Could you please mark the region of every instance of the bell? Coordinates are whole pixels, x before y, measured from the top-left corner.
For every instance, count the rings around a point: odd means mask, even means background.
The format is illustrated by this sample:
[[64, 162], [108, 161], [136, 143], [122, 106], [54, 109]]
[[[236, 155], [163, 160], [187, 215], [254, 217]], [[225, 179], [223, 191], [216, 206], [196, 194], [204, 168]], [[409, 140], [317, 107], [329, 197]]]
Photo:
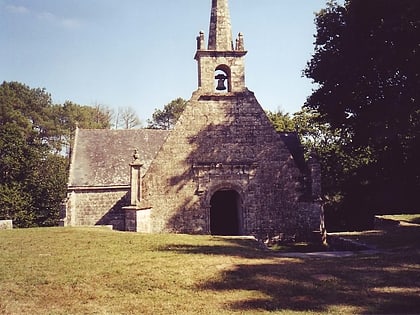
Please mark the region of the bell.
[[227, 89], [226, 88], [224, 82], [225, 79], [218, 79], [218, 84], [216, 88], [216, 90], [222, 91]]
[[218, 80], [218, 84], [216, 88], [216, 90], [217, 90], [221, 91], [226, 90], [225, 81], [227, 78], [226, 76], [222, 74], [219, 74], [215, 76], [215, 80], [216, 79]]

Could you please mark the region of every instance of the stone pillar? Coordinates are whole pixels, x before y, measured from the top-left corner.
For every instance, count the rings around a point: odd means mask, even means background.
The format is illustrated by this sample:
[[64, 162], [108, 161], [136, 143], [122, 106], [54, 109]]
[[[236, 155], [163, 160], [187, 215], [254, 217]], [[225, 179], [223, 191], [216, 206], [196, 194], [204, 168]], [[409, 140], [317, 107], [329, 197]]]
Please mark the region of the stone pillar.
[[135, 206], [139, 204], [142, 199], [142, 192], [141, 194], [142, 188], [141, 168], [143, 165], [139, 158], [138, 150], [136, 148], [134, 155], [133, 154], [134, 159], [132, 163], [130, 165], [130, 187], [131, 185], [130, 194], [130, 204], [131, 206]]
[[4, 230], [13, 229], [13, 224], [12, 220], [0, 220], [0, 230]]
[[143, 165], [140, 160], [140, 156], [136, 148], [133, 155], [133, 160], [130, 164], [130, 205], [122, 208], [125, 212], [125, 230], [135, 232], [137, 231], [137, 213], [139, 209], [138, 205], [141, 203], [142, 197], [142, 187], [141, 168]]
[[320, 229], [322, 244], [327, 246], [327, 233], [325, 225], [325, 221], [323, 204], [322, 197], [321, 174], [321, 166], [315, 153], [311, 153], [310, 158], [308, 162], [308, 166], [310, 171], [311, 181], [311, 190], [313, 202], [318, 205], [319, 210], [320, 224]]
[[197, 50], [204, 50], [205, 48], [205, 38], [204, 33], [205, 32], [201, 31], [200, 30], [199, 35], [197, 38]]
[[243, 34], [241, 33], [239, 33], [237, 38], [236, 41], [236, 45], [235, 49], [239, 51], [244, 51], [244, 43]]

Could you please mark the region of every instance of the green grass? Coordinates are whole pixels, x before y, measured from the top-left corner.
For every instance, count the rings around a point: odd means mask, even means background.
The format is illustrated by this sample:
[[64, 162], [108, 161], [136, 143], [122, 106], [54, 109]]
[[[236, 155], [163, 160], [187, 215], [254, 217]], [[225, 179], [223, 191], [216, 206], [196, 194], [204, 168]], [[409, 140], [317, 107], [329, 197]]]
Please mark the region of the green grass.
[[403, 222], [411, 223], [415, 222], [416, 218], [420, 218], [420, 215], [388, 215], [386, 216], [377, 216], [380, 220], [375, 222], [375, 230], [360, 232], [354, 232], [334, 233], [346, 238], [365, 244], [373, 248], [389, 251], [395, 251], [395, 252], [407, 250], [410, 252], [420, 250], [420, 225], [406, 224]]
[[328, 247], [325, 246], [320, 243], [312, 242], [295, 242], [293, 243], [287, 243], [283, 244], [279, 243], [280, 244], [275, 244], [269, 247], [272, 251], [281, 252], [298, 252], [305, 253], [312, 252], [327, 251]]
[[[382, 253], [341, 258], [289, 258], [276, 256], [274, 252], [260, 249], [254, 240], [205, 236], [173, 235], [149, 235], [119, 232], [95, 228], [45, 228], [0, 231], [0, 314], [379, 314], [407, 314], [420, 313], [420, 252], [418, 246], [396, 248]], [[395, 235], [404, 231], [394, 231]]]
[[420, 224], [420, 214], [400, 214], [398, 215], [385, 215], [379, 216], [380, 218], [392, 220], [405, 222], [409, 223]]

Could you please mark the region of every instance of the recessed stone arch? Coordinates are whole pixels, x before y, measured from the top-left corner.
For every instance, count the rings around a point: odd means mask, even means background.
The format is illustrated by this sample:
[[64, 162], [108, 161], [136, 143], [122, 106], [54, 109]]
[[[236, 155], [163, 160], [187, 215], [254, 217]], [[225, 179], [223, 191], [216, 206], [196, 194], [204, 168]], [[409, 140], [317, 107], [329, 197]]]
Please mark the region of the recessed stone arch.
[[[221, 64], [216, 67], [214, 73], [215, 82], [214, 86], [216, 91], [221, 92], [231, 92], [232, 90], [231, 74], [231, 70], [229, 66], [225, 64]], [[219, 87], [220, 79], [224, 77], [224, 79], [223, 79], [226, 89], [224, 90], [217, 90], [218, 85]]]
[[230, 235], [234, 236], [243, 235], [244, 230], [243, 207], [243, 199], [244, 201], [243, 191], [241, 187], [237, 185], [228, 183], [225, 183], [216, 185], [209, 190], [208, 195], [209, 222], [210, 232], [213, 235]]

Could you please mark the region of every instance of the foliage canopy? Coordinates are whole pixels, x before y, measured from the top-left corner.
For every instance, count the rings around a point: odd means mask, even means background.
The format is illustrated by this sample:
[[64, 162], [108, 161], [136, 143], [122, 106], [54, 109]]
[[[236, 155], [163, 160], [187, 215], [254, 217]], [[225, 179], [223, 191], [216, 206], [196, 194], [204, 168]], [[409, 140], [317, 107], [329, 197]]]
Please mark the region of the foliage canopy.
[[305, 108], [316, 112], [318, 122], [328, 125], [331, 130], [340, 140], [337, 144], [344, 159], [339, 163], [350, 162], [341, 172], [342, 180], [340, 188], [344, 195], [348, 207], [379, 211], [413, 210], [416, 206], [414, 196], [420, 189], [420, 148], [420, 69], [418, 62], [420, 55], [420, 2], [408, 0], [373, 0], [369, 1], [355, 0], [347, 0], [344, 6], [340, 6], [334, 1], [330, 1], [325, 9], [316, 16], [317, 31], [315, 52], [304, 73], [318, 85], [318, 89], [308, 98]]
[[148, 124], [147, 128], [154, 129], [159, 129], [168, 130], [172, 129], [180, 116], [184, 110], [187, 103], [187, 101], [182, 98], [178, 98], [173, 100], [169, 103], [165, 105], [163, 109], [156, 109], [152, 115], [152, 119], [148, 120]]

